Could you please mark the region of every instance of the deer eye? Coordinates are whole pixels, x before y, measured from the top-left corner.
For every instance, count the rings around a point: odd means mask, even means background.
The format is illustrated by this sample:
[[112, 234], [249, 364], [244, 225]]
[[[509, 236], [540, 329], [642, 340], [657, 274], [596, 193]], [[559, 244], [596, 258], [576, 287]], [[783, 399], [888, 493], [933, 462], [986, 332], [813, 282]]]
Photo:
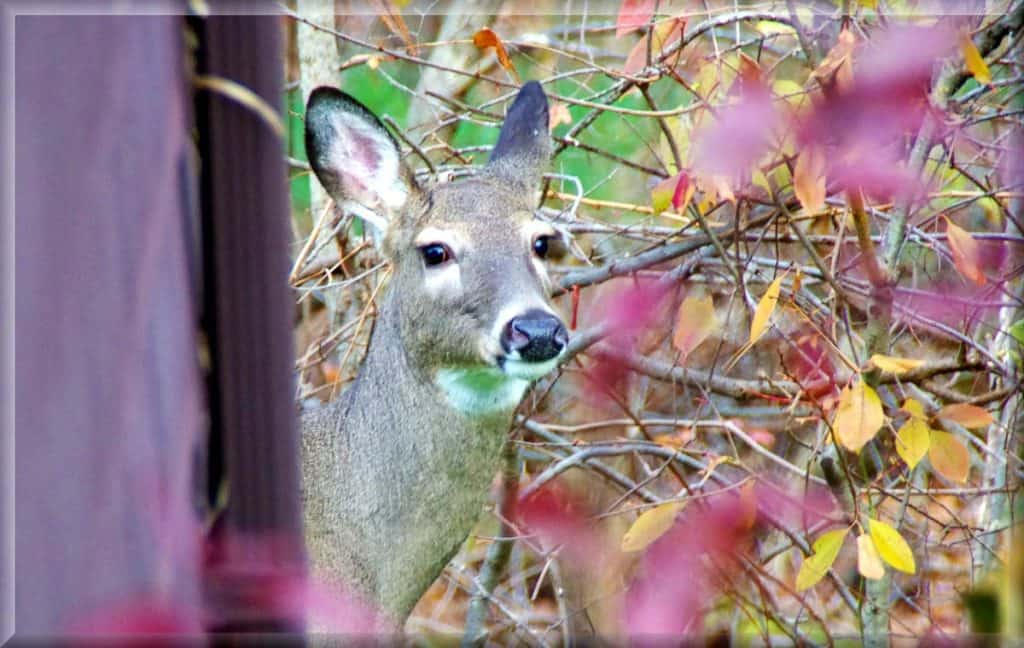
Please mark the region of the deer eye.
[[552, 237], [547, 235], [541, 235], [535, 239], [532, 246], [533, 250], [537, 257], [542, 259], [546, 258], [549, 252], [550, 241]]
[[453, 255], [450, 249], [444, 243], [430, 243], [419, 248], [426, 267], [439, 266], [453, 259]]

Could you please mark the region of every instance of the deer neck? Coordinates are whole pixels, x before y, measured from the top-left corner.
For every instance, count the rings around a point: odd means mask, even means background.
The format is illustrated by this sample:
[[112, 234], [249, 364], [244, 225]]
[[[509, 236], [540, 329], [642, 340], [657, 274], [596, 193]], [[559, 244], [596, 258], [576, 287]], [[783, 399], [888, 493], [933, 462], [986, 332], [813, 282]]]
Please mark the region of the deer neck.
[[307, 471], [334, 482], [334, 496], [318, 504], [328, 509], [323, 516], [307, 513], [307, 526], [317, 535], [326, 523], [333, 538], [324, 548], [324, 563], [338, 562], [363, 592], [373, 597], [394, 619], [403, 620], [424, 590], [433, 582], [469, 533], [480, 514], [497, 470], [511, 420], [526, 385], [510, 385], [485, 370], [433, 370], [416, 364], [402, 345], [401, 316], [397, 300], [386, 297], [359, 377], [336, 404], [340, 436], [333, 446], [327, 469], [313, 468]]

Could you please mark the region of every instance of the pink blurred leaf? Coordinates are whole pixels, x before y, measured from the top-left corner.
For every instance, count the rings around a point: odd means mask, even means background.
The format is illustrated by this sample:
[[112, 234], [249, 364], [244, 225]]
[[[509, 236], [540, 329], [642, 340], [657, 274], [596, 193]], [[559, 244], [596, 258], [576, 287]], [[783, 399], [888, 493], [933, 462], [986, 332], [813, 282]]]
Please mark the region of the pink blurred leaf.
[[515, 511], [515, 522], [522, 530], [536, 535], [545, 551], [561, 546], [561, 554], [573, 562], [589, 568], [599, 569], [608, 548], [598, 536], [592, 524], [588, 521], [587, 506], [567, 489], [555, 484], [547, 484], [540, 489], [529, 494], [518, 502]]
[[[830, 84], [822, 78], [824, 97], [797, 126], [801, 145], [826, 147], [826, 176], [844, 190], [858, 190], [879, 199], [913, 195], [922, 189], [920, 179], [906, 170], [902, 138], [917, 131], [931, 108], [928, 99], [929, 83], [936, 65], [956, 50], [955, 34], [947, 24], [940, 23], [932, 27], [895, 26], [881, 32], [857, 50], [854, 80], [843, 84]], [[848, 55], [847, 48], [838, 60]]]
[[629, 280], [625, 286], [604, 294], [594, 308], [605, 328], [607, 338], [591, 354], [592, 361], [585, 374], [588, 381], [598, 389], [587, 390], [587, 397], [594, 402], [599, 402], [608, 397], [608, 393], [617, 393], [624, 384], [628, 371], [622, 354], [634, 352], [640, 336], [661, 314], [662, 308], [669, 293], [670, 286], [651, 280]]
[[695, 134], [693, 146], [694, 169], [703, 177], [724, 176], [729, 178], [748, 177], [752, 166], [768, 149], [773, 132], [781, 122], [781, 116], [769, 90], [758, 82], [743, 83], [743, 89], [735, 102], [722, 108], [713, 122]]
[[636, 29], [647, 25], [654, 12], [655, 4], [655, 0], [622, 0], [619, 11], [616, 23], [616, 38], [621, 37]]

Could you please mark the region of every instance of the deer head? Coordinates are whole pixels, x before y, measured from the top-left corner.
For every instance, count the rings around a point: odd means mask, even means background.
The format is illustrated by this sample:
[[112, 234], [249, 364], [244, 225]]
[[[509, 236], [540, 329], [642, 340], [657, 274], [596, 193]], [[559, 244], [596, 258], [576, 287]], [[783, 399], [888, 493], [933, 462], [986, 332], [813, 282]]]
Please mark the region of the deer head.
[[567, 331], [549, 303], [550, 283], [543, 261], [558, 243], [556, 230], [533, 215], [543, 172], [550, 155], [547, 100], [539, 83], [524, 84], [510, 108], [488, 163], [473, 176], [451, 182], [420, 185], [402, 159], [395, 138], [367, 108], [345, 93], [330, 87], [317, 88], [309, 98], [306, 120], [306, 147], [312, 169], [333, 199], [377, 230], [380, 248], [394, 269], [382, 316], [397, 320], [397, 339], [374, 339], [373, 345], [400, 345], [412, 367], [443, 390], [449, 405], [471, 416], [514, 410], [529, 383], [552, 369], [567, 344]]

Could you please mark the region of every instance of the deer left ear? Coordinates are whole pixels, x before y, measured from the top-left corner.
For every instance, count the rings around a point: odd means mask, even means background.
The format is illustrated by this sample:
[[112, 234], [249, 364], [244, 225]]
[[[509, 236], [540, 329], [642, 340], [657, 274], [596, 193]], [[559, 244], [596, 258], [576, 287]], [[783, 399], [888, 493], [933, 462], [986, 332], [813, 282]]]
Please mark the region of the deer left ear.
[[417, 188], [411, 172], [400, 160], [400, 150], [394, 138], [372, 112], [349, 95], [332, 87], [319, 87], [312, 92], [307, 105], [305, 141], [308, 158], [315, 174], [330, 195], [341, 205], [347, 204], [383, 233]]
[[548, 101], [540, 84], [534, 80], [523, 85], [508, 111], [505, 121], [486, 167], [487, 171], [506, 180], [531, 193], [539, 190], [542, 175], [547, 166], [551, 153], [551, 144], [548, 127], [549, 121]]

